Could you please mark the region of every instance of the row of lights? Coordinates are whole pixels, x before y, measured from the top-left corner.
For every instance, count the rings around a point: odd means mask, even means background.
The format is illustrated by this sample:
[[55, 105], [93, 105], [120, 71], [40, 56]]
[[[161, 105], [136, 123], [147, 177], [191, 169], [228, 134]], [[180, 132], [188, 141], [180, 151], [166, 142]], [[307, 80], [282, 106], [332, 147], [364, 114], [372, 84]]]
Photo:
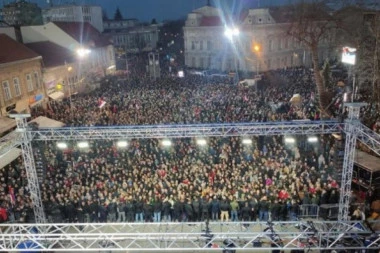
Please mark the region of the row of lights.
[[[77, 147], [81, 149], [84, 149], [89, 147], [89, 143], [85, 141], [83, 141], [77, 143]], [[206, 139], [200, 138], [198, 139], [196, 139], [196, 144], [200, 146], [205, 146], [208, 144], [207, 143]], [[126, 141], [118, 141], [117, 143], [116, 141], [116, 146], [120, 148], [124, 148], [128, 146], [128, 142]], [[171, 140], [167, 139], [165, 139], [161, 141], [161, 145], [165, 147], [170, 147], [172, 144]], [[59, 149], [67, 149], [68, 147], [67, 143], [63, 142], [59, 142], [58, 141], [57, 146]], [[250, 139], [244, 138], [241, 142], [245, 145], [250, 145], [252, 144], [252, 140]]]
[[[196, 139], [196, 144], [200, 146], [204, 146], [208, 145], [206, 139], [200, 138], [201, 139]], [[84, 141], [77, 143], [77, 147], [82, 149], [87, 148], [89, 147], [89, 143]], [[128, 142], [126, 141], [117, 141], [116, 146], [120, 148], [124, 148], [128, 146]], [[290, 144], [294, 144], [296, 141], [296, 139], [292, 137], [285, 137], [284, 139], [285, 143]], [[167, 139], [165, 139], [161, 141], [162, 146], [166, 147], [170, 147], [172, 144], [171, 140]], [[68, 147], [67, 143], [63, 142], [57, 142], [57, 147], [61, 149], [65, 149]], [[318, 142], [318, 138], [314, 136], [311, 136], [306, 139], [310, 143], [314, 143]], [[252, 140], [247, 138], [242, 139], [242, 144], [246, 145], [250, 145], [252, 144]]]
[[[284, 139], [285, 143], [290, 144], [294, 144], [296, 141], [296, 139], [292, 137], [285, 137]], [[318, 138], [314, 136], [311, 136], [307, 138], [307, 141], [310, 143], [316, 143], [318, 142]]]

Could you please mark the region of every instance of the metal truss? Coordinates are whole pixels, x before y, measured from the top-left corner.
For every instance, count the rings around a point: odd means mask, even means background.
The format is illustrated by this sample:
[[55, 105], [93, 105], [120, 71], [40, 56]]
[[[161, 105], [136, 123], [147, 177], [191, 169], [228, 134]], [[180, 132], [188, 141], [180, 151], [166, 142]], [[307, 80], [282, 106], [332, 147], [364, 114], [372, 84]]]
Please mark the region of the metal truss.
[[343, 124], [336, 121], [292, 121], [290, 122], [251, 123], [218, 124], [186, 125], [164, 125], [130, 126], [94, 127], [66, 128], [42, 129], [31, 131], [33, 136], [33, 140], [45, 141], [48, 140], [54, 141], [73, 140], [95, 140], [104, 139], [113, 140], [129, 138], [133, 139], [146, 138], [175, 138], [198, 137], [250, 136], [267, 135], [303, 135], [339, 133], [343, 128]]
[[339, 210], [338, 215], [338, 220], [348, 220], [349, 212], [349, 208], [351, 193], [351, 189], [353, 169], [355, 154], [355, 148], [357, 137], [357, 131], [360, 127], [360, 123], [359, 119], [360, 113], [360, 108], [366, 104], [358, 103], [351, 103], [346, 105], [348, 109], [348, 117], [346, 123], [344, 127], [345, 137], [345, 148], [343, 165], [340, 192]]
[[61, 252], [78, 251], [121, 251], [125, 250], [132, 251], [195, 251], [199, 252], [210, 251], [232, 250], [247, 251], [311, 249], [309, 250], [358, 249], [379, 249], [380, 235], [372, 233], [366, 226], [358, 222], [295, 221], [297, 222], [280, 222], [268, 223], [264, 222], [202, 223], [111, 223], [57, 224], [0, 224], [0, 251], [14, 252], [25, 251], [36, 251], [40, 252], [47, 251]]
[[380, 135], [376, 133], [370, 129], [365, 126], [361, 124], [356, 130], [357, 135], [357, 139], [364, 144], [378, 155], [380, 156]]
[[38, 180], [31, 143], [31, 133], [27, 129], [28, 125], [27, 124], [27, 119], [28, 115], [24, 115], [13, 115], [16, 121], [17, 127], [16, 131], [20, 134], [21, 138], [21, 142], [22, 154], [24, 162], [25, 170], [27, 175], [28, 187], [29, 193], [33, 204], [33, 208], [35, 217], [35, 222], [40, 223], [44, 223], [46, 222], [44, 210], [42, 202]]
[[20, 132], [18, 132], [14, 131], [0, 138], [0, 157], [8, 152], [12, 149], [21, 145], [22, 141], [22, 136]]

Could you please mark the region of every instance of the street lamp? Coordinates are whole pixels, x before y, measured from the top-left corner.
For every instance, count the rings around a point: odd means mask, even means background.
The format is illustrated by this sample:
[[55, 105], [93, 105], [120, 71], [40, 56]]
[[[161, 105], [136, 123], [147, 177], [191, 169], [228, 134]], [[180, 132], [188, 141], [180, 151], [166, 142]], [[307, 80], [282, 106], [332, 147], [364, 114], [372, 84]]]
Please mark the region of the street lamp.
[[[235, 27], [229, 28], [231, 27], [226, 27], [225, 30], [224, 34], [230, 41], [232, 45], [233, 43], [233, 39], [234, 37], [238, 37], [240, 33], [239, 29]], [[235, 67], [237, 83], [239, 80], [238, 70], [237, 57], [235, 51], [234, 53]]]
[[260, 64], [259, 66], [260, 60], [259, 62], [259, 57], [260, 49], [261, 51], [260, 45], [256, 44], [253, 45], [253, 50], [256, 54], [256, 58], [257, 64], [256, 73], [257, 71], [256, 75], [259, 75], [259, 70]]
[[72, 105], [71, 90], [70, 77], [70, 73], [73, 69], [73, 67], [69, 65], [68, 66], [66, 60], [65, 63], [65, 68], [67, 69], [66, 80], [67, 78], [67, 83], [69, 91], [69, 96], [70, 110], [72, 113]]

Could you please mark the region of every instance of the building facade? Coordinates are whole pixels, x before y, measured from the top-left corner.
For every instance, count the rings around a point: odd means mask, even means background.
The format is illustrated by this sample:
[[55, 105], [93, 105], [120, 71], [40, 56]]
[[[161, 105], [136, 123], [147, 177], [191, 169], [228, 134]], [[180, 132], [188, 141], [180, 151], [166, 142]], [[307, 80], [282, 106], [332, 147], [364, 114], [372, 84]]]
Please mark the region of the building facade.
[[42, 24], [42, 17], [41, 10], [36, 3], [31, 3], [28, 1], [22, 0], [18, 0], [14, 2], [4, 5], [1, 10], [1, 14], [3, 21], [12, 26], [36, 25]]
[[19, 113], [28, 113], [32, 107], [40, 105], [46, 100], [45, 92], [42, 80], [42, 57], [22, 44], [16, 41], [4, 34], [0, 34], [0, 41], [2, 52], [2, 57], [0, 57], [0, 82], [1, 86], [0, 93], [0, 99], [1, 115], [3, 116], [7, 115], [10, 111], [15, 110]]
[[100, 6], [88, 5], [64, 5], [60, 6], [53, 6], [42, 10], [42, 16], [44, 24], [51, 22], [87, 22], [89, 23], [100, 32], [103, 32], [103, 24], [102, 9]]
[[[250, 9], [244, 13], [231, 29], [238, 29], [239, 33], [228, 38], [225, 34], [226, 27], [229, 25], [225, 23], [222, 13], [218, 9], [211, 6], [206, 6], [195, 10], [188, 15], [184, 29], [185, 53], [185, 65], [192, 68], [207, 69], [214, 69], [222, 71], [235, 71], [258, 72], [302, 65], [311, 66], [311, 56], [308, 50], [304, 46], [288, 36], [284, 35], [289, 23], [278, 22], [269, 9]], [[320, 46], [320, 60], [325, 59], [330, 53], [328, 47]]]
[[119, 51], [130, 53], [134, 53], [147, 52], [155, 50], [158, 40], [159, 32], [159, 28], [157, 24], [146, 25], [139, 23], [137, 19], [128, 19], [124, 20], [110, 20], [104, 21], [104, 33], [111, 37], [115, 48]]

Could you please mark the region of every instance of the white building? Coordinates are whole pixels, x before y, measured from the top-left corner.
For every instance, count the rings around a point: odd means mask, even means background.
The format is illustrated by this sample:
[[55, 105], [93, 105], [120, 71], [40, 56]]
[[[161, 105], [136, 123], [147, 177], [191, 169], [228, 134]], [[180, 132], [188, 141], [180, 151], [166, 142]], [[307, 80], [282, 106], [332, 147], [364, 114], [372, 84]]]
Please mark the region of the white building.
[[[228, 19], [217, 8], [210, 6], [205, 6], [189, 13], [186, 22], [184, 29], [185, 65], [192, 68], [209, 69], [214, 69], [224, 71], [242, 71], [257, 72], [287, 67], [304, 65], [311, 66], [311, 58], [310, 54], [305, 47], [290, 37], [284, 36], [286, 28], [289, 24], [282, 20], [280, 15], [268, 9], [250, 9], [245, 11], [235, 23], [236, 28], [240, 31], [239, 34], [234, 35], [229, 38], [225, 35], [225, 29], [230, 26], [224, 20]], [[320, 60], [325, 59], [330, 53], [328, 47], [322, 45], [320, 48]]]
[[64, 22], [88, 22], [100, 32], [103, 32], [103, 24], [102, 9], [100, 6], [88, 5], [63, 5], [61, 6], [55, 6], [44, 9], [42, 11], [43, 22], [46, 23], [55, 21]]

